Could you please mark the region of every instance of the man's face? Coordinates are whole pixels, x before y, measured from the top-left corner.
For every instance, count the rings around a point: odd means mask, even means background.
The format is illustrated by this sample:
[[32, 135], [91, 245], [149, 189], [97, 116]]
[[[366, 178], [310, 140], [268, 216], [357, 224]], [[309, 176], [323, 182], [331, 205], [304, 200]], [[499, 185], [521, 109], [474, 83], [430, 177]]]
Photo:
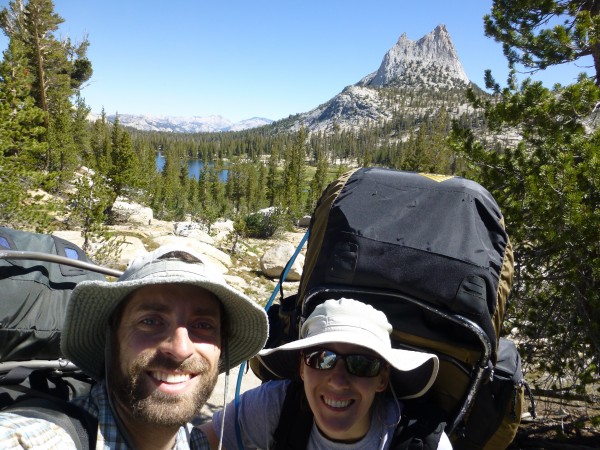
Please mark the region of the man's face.
[[120, 416], [125, 415], [148, 424], [163, 426], [179, 426], [189, 421], [198, 414], [213, 390], [217, 380], [221, 345], [221, 327], [220, 304], [213, 294], [200, 287], [183, 284], [168, 284], [143, 287], [134, 292], [125, 305], [112, 345], [112, 362], [108, 376], [108, 386], [110, 391], [115, 393], [114, 398]]

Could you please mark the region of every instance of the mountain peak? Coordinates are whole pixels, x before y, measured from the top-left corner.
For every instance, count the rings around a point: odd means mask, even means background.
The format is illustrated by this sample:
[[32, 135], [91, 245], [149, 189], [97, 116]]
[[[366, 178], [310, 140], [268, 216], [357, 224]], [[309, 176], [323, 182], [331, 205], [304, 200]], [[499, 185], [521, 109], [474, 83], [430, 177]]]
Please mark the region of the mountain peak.
[[[463, 91], [471, 84], [462, 67], [447, 29], [444, 25], [439, 25], [434, 29], [417, 41], [410, 40], [405, 33], [400, 36], [396, 44], [386, 53], [378, 70], [368, 75], [357, 83], [345, 88], [335, 97], [293, 120], [288, 127], [292, 130], [297, 130], [303, 127], [313, 132], [334, 132], [341, 129], [348, 130], [358, 130], [363, 127], [387, 122], [402, 116], [405, 123], [417, 123], [426, 118], [428, 112], [452, 104], [454, 108], [452, 114], [458, 115], [470, 108]], [[411, 100], [413, 91], [419, 93], [419, 102], [428, 107], [414, 107]]]
[[[417, 41], [409, 40], [405, 32], [401, 35], [397, 42], [386, 54], [377, 72], [366, 77], [359, 84], [365, 86], [379, 87], [391, 85], [410, 86], [415, 84], [414, 73], [420, 73], [419, 86], [424, 87], [432, 83], [439, 86], [441, 81], [450, 83], [469, 84], [469, 80], [460, 62], [449, 34], [445, 26], [441, 23], [432, 31]], [[428, 77], [423, 78], [422, 74], [428, 74]]]

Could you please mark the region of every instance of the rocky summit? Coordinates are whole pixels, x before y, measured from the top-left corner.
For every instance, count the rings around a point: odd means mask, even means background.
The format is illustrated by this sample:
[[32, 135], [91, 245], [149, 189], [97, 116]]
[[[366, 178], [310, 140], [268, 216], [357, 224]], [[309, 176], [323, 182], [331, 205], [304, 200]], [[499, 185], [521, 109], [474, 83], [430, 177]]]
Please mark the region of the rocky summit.
[[444, 25], [438, 25], [433, 31], [416, 41], [408, 39], [406, 34], [402, 34], [396, 44], [386, 53], [378, 70], [366, 76], [355, 84], [347, 87], [332, 99], [310, 111], [273, 125], [280, 130], [296, 131], [303, 127], [311, 132], [320, 132], [329, 133], [341, 130], [357, 131], [367, 126], [384, 123], [399, 115], [416, 118], [421, 118], [444, 105], [452, 112], [457, 115], [469, 108], [464, 93], [471, 84], [458, 57], [449, 33]]
[[373, 87], [379, 87], [394, 86], [419, 89], [430, 88], [436, 89], [445, 88], [453, 88], [461, 85], [465, 87], [470, 83], [456, 52], [448, 31], [444, 25], [438, 25], [434, 30], [415, 42], [408, 39], [405, 33], [401, 35], [397, 43], [386, 53], [378, 70], [361, 80], [357, 85]]

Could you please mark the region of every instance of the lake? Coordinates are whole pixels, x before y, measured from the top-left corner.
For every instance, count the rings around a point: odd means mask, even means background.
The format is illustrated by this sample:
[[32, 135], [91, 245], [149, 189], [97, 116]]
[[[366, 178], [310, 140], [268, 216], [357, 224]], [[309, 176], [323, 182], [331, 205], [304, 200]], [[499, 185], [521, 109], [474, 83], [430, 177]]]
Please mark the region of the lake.
[[[194, 159], [189, 159], [188, 162], [188, 173], [189, 177], [198, 180], [200, 175], [204, 168], [204, 164], [202, 160]], [[165, 157], [159, 152], [156, 157], [156, 169], [159, 173], [163, 170], [165, 163]], [[227, 181], [228, 174], [228, 170], [224, 169], [219, 172], [219, 180], [223, 182]], [[213, 167], [213, 163], [209, 163], [209, 166]]]

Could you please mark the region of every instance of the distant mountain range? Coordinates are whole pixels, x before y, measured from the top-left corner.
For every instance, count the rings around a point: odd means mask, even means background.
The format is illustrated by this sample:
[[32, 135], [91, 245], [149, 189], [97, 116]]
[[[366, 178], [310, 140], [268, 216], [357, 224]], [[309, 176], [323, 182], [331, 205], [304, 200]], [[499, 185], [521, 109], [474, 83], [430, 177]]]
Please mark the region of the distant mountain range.
[[[177, 132], [182, 133], [215, 132], [240, 131], [270, 124], [272, 120], [264, 118], [255, 117], [235, 123], [219, 115], [214, 115], [203, 117], [196, 117], [152, 116], [142, 115], [118, 114], [119, 122], [122, 126], [130, 127], [145, 131]], [[116, 115], [108, 115], [107, 120], [113, 123]]]
[[[219, 115], [192, 118], [119, 114], [119, 120], [122, 125], [142, 130], [155, 131], [185, 132], [189, 133], [202, 132], [238, 131], [271, 124], [274, 131], [295, 131], [303, 127], [310, 131], [330, 133], [339, 130], [357, 130], [369, 125], [385, 122], [399, 115], [419, 120], [445, 106], [453, 117], [470, 109], [463, 92], [468, 88], [475, 85], [470, 82], [459, 59], [445, 25], [438, 25], [434, 30], [417, 41], [411, 41], [403, 33], [396, 44], [385, 54], [378, 70], [364, 77], [355, 84], [344, 88], [341, 93], [310, 111], [275, 122], [264, 118], [254, 118], [234, 123]], [[114, 116], [109, 116], [109, 120], [114, 120]]]

